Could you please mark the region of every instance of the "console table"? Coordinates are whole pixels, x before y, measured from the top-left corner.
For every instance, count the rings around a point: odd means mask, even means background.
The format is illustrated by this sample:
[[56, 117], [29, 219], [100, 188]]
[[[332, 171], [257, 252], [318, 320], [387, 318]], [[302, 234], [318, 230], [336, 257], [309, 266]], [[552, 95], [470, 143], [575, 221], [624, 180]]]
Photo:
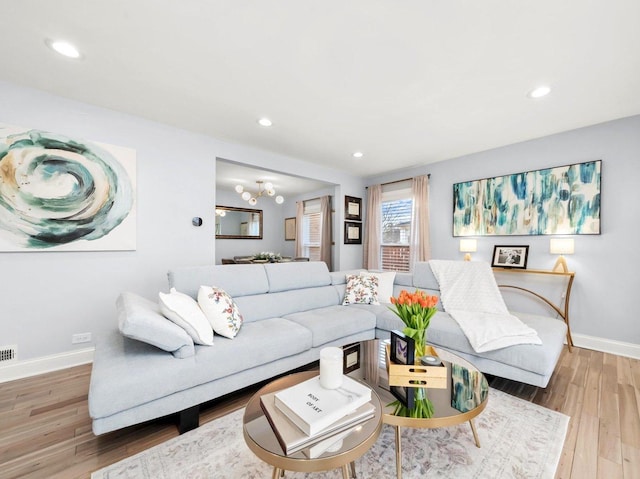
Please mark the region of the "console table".
[[569, 318], [569, 307], [571, 290], [575, 275], [575, 272], [559, 272], [547, 270], [507, 268], [493, 267], [492, 269], [496, 272], [504, 273], [523, 274], [537, 274], [557, 276], [564, 276], [568, 278], [565, 291], [563, 295], [564, 301], [563, 309], [551, 301], [547, 298], [536, 292], [529, 289], [514, 285], [502, 284], [497, 285], [502, 288], [510, 288], [526, 292], [536, 297], [544, 302], [560, 315], [564, 321], [567, 327], [567, 346], [571, 353], [573, 344], [570, 327]]

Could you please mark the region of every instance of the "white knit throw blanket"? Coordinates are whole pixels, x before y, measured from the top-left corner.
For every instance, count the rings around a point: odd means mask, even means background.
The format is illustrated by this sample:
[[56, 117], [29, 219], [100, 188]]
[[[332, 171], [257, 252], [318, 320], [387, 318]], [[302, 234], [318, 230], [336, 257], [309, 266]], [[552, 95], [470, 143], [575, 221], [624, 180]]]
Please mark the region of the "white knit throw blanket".
[[500, 292], [489, 264], [485, 262], [430, 260], [429, 264], [439, 284], [441, 293], [440, 300], [445, 310], [460, 326], [475, 351], [481, 353], [519, 344], [542, 344], [537, 332], [525, 324], [518, 318], [509, 313]]

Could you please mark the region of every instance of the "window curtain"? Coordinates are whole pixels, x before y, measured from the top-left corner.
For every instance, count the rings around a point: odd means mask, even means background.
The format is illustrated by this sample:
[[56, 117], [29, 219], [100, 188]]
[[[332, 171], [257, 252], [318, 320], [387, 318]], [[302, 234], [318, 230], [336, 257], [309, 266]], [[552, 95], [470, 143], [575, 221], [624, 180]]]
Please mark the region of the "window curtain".
[[416, 262], [429, 260], [431, 255], [430, 250], [429, 222], [428, 179], [428, 175], [424, 175], [413, 178], [412, 183], [412, 213], [410, 239], [410, 265], [411, 271]]
[[303, 232], [304, 210], [304, 202], [299, 200], [296, 204], [296, 227], [295, 250], [295, 257], [303, 257]]
[[366, 221], [364, 237], [364, 268], [373, 270], [380, 269], [381, 227], [381, 209], [382, 185], [373, 185], [368, 187]]
[[320, 198], [321, 227], [320, 242], [320, 260], [326, 263], [330, 271], [332, 267], [332, 256], [331, 251], [332, 247], [331, 220], [331, 196], [324, 196]]

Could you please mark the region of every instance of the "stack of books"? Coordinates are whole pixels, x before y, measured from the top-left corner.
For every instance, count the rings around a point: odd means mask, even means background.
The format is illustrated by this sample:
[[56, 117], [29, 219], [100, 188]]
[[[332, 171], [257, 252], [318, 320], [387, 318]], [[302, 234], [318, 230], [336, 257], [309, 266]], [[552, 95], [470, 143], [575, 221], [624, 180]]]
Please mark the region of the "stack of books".
[[260, 397], [261, 406], [285, 454], [289, 455], [301, 451], [309, 458], [318, 457], [334, 444], [355, 430], [362, 423], [375, 415], [375, 408], [371, 401], [371, 390], [366, 386], [344, 375], [341, 387], [336, 389], [325, 389], [320, 384], [319, 375], [308, 380], [283, 390], [263, 395]]

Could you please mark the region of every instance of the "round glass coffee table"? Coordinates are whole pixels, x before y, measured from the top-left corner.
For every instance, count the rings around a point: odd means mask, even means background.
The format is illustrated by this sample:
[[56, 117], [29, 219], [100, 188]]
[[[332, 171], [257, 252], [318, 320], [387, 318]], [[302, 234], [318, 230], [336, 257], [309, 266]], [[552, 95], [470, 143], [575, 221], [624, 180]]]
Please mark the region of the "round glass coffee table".
[[371, 395], [371, 402], [375, 408], [374, 416], [361, 424], [345, 437], [335, 450], [330, 449], [323, 453], [319, 457], [311, 458], [300, 451], [287, 455], [280, 445], [260, 405], [260, 396], [289, 387], [318, 375], [318, 370], [292, 374], [273, 381], [262, 388], [252, 396], [247, 405], [243, 419], [243, 432], [245, 440], [248, 446], [260, 459], [274, 467], [272, 478], [278, 479], [284, 471], [311, 472], [323, 471], [340, 468], [344, 479], [356, 478], [354, 461], [363, 455], [378, 439], [382, 426], [382, 418], [383, 404], [374, 390]]
[[431, 417], [407, 417], [394, 414], [394, 407], [389, 405], [398, 399], [398, 391], [392, 395], [388, 382], [388, 376], [385, 365], [380, 362], [380, 347], [384, 347], [384, 343], [379, 340], [361, 342], [361, 368], [364, 372], [366, 383], [379, 395], [385, 406], [382, 418], [383, 423], [391, 425], [395, 428], [396, 462], [397, 479], [402, 478], [402, 461], [401, 428], [436, 428], [457, 425], [468, 421], [476, 446], [480, 448], [480, 441], [473, 420], [485, 409], [488, 399], [488, 383], [483, 374], [468, 361], [443, 349], [433, 348], [442, 362], [442, 367], [446, 368], [446, 381], [438, 388], [412, 388], [414, 396], [418, 398], [426, 398], [430, 404]]

